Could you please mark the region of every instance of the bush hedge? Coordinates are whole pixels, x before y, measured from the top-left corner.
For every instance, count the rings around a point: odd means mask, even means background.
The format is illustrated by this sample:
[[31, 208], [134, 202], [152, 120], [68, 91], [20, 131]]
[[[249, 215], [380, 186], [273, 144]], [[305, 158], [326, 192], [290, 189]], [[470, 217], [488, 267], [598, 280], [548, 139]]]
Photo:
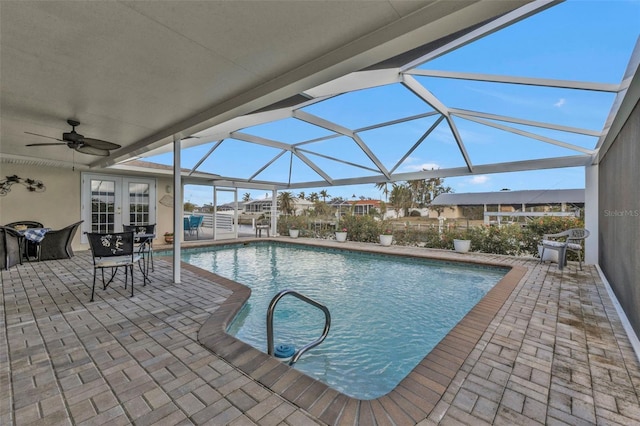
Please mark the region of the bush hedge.
[[[544, 234], [558, 233], [568, 229], [584, 227], [583, 220], [573, 217], [544, 217], [530, 221], [524, 227], [519, 224], [510, 224], [499, 226], [477, 226], [468, 228], [462, 227], [445, 227], [440, 233], [437, 226], [416, 228], [401, 226], [392, 227], [392, 222], [378, 220], [371, 216], [349, 216], [342, 217], [337, 225], [318, 226], [310, 223], [305, 216], [289, 216], [281, 217], [278, 222], [278, 232], [282, 235], [289, 235], [288, 231], [293, 226], [300, 230], [300, 237], [323, 238], [334, 238], [335, 229], [347, 228], [347, 240], [377, 244], [380, 235], [384, 229], [393, 229], [394, 244], [441, 249], [453, 249], [453, 239], [471, 239], [471, 251], [516, 256], [539, 256], [537, 248]], [[569, 260], [577, 260], [575, 253], [569, 252]]]

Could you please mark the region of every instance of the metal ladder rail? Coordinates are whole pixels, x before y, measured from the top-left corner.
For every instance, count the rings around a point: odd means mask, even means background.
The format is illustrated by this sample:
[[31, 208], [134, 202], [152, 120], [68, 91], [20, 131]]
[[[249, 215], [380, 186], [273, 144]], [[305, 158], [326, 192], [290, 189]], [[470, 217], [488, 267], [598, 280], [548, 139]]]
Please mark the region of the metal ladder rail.
[[273, 356], [274, 354], [273, 329], [273, 317], [275, 308], [280, 299], [287, 295], [291, 295], [312, 305], [322, 310], [325, 315], [325, 325], [321, 337], [303, 347], [294, 354], [289, 362], [290, 367], [291, 366], [296, 363], [301, 356], [307, 351], [323, 342], [327, 336], [330, 328], [331, 320], [330, 312], [327, 307], [293, 290], [285, 289], [276, 294], [269, 305], [267, 313], [267, 349], [268, 355]]

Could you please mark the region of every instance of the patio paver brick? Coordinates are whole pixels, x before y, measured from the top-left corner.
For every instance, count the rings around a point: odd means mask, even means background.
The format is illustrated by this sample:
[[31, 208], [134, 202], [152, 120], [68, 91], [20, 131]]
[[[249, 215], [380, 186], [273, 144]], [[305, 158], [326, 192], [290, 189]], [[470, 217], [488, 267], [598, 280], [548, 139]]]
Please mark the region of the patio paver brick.
[[[508, 289], [494, 290], [392, 393], [375, 400], [359, 402], [268, 358], [246, 350], [246, 345], [215, 333], [203, 333], [201, 339], [222, 345], [221, 355], [210, 351], [197, 339], [203, 325], [215, 317], [221, 320], [242, 305], [241, 285], [185, 265], [179, 290], [171, 281], [170, 264], [158, 257], [152, 284], [136, 287], [136, 296], [130, 299], [119, 276], [106, 291], [98, 290], [95, 303], [88, 303], [92, 278], [90, 254], [80, 252], [70, 260], [27, 263], [2, 272], [1, 313], [4, 320], [0, 333], [0, 424], [155, 424], [308, 425], [339, 424], [359, 425], [408, 424], [432, 425], [640, 423], [640, 367], [596, 269], [587, 265], [581, 273], [571, 264], [563, 270], [531, 260], [471, 253], [465, 256], [446, 252], [421, 250], [437, 258], [510, 264], [522, 269], [521, 277]], [[401, 255], [412, 255], [417, 249], [394, 246], [387, 248], [348, 242], [340, 246], [368, 250], [384, 250]], [[332, 242], [312, 242], [331, 246]]]

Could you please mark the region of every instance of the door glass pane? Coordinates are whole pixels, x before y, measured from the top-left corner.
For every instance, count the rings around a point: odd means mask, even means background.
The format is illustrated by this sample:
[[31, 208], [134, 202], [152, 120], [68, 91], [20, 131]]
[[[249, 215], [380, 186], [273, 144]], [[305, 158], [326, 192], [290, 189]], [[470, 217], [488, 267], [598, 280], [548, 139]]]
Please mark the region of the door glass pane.
[[92, 232], [109, 233], [114, 232], [115, 228], [114, 223], [115, 199], [115, 182], [103, 180], [91, 180], [91, 214], [92, 221], [91, 228]]
[[150, 185], [146, 183], [138, 183], [130, 182], [128, 186], [129, 202], [129, 224], [137, 226], [140, 225], [149, 225], [149, 209], [150, 201], [149, 197], [150, 193]]

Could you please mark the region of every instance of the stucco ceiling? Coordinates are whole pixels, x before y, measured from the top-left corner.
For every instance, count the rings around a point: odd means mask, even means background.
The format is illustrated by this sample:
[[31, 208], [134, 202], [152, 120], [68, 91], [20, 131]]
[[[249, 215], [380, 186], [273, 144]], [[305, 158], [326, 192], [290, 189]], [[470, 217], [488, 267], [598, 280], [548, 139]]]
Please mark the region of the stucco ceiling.
[[[4, 159], [54, 165], [100, 168], [146, 152], [172, 141], [174, 137], [184, 137], [235, 117], [265, 107], [346, 74], [362, 69], [505, 13], [529, 1], [385, 1], [360, 2], [346, 1], [328, 2], [286, 1], [266, 2], [168, 1], [158, 2], [96, 1], [88, 2], [66, 1], [0, 1], [0, 102], [0, 151]], [[64, 146], [29, 147], [25, 145], [55, 141], [31, 133], [57, 138], [71, 129], [65, 121], [70, 118], [81, 121], [77, 131], [87, 137], [109, 141], [123, 145], [106, 159], [76, 152]]]

